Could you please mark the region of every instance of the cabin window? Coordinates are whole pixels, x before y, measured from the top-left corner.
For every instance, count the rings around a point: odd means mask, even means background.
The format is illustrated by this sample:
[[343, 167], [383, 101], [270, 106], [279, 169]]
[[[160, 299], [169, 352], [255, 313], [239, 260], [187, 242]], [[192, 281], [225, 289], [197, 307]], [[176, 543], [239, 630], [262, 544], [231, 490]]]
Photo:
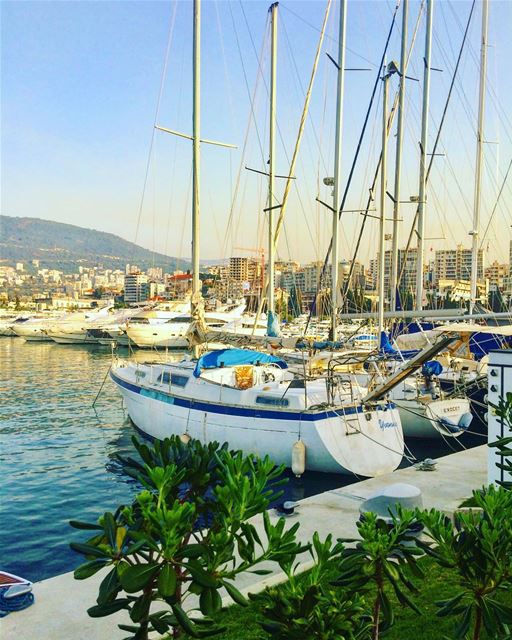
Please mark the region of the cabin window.
[[164, 372], [160, 374], [157, 380], [162, 384], [169, 385], [169, 383], [176, 386], [184, 387], [188, 381], [188, 377], [181, 375], [168, 372]]
[[285, 407], [289, 406], [289, 400], [285, 398], [278, 397], [272, 396], [256, 396], [256, 403], [269, 406], [274, 406]]
[[189, 378], [186, 376], [181, 375], [177, 374], [171, 374], [171, 384], [178, 386], [183, 387], [187, 384]]

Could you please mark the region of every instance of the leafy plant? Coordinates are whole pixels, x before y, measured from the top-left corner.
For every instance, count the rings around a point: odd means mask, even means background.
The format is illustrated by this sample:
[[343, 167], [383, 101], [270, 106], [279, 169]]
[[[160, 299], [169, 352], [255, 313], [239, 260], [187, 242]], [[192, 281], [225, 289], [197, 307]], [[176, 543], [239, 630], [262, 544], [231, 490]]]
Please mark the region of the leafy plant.
[[[494, 409], [495, 413], [502, 421], [511, 433], [511, 435], [503, 437], [492, 443], [489, 443], [489, 446], [497, 449], [497, 455], [501, 458], [502, 462], [496, 463], [498, 468], [503, 470], [512, 477], [512, 392], [507, 392], [505, 398], [500, 398], [498, 405], [489, 404]], [[497, 481], [497, 483], [507, 489], [512, 489], [512, 480], [506, 480], [502, 481]]]
[[[86, 543], [72, 543], [71, 547], [88, 560], [75, 570], [75, 579], [86, 579], [107, 566], [111, 568], [100, 584], [97, 604], [87, 611], [91, 617], [107, 616], [123, 609], [128, 611], [133, 625], [118, 625], [135, 640], [146, 640], [150, 631], [179, 637], [184, 632], [193, 637], [211, 636], [223, 630], [212, 620], [222, 607], [222, 589], [238, 604], [244, 606], [248, 602], [232, 582], [239, 574], [248, 571], [259, 574], [270, 573], [268, 569], [258, 567], [265, 561], [277, 562], [284, 568], [300, 553], [308, 549], [295, 541], [298, 523], [286, 530], [283, 517], [272, 525], [266, 509], [276, 493], [282, 468], [276, 466], [267, 458], [262, 460], [229, 451], [215, 443], [207, 445], [194, 441], [185, 444], [174, 436], [150, 447], [133, 439], [142, 461], [121, 459], [128, 473], [139, 480], [144, 487], [130, 506], [121, 506], [113, 513], [106, 512], [95, 524], [71, 522], [71, 526], [94, 532]], [[249, 519], [262, 513], [265, 536], [264, 540]], [[201, 615], [193, 615], [198, 609]]]
[[458, 616], [459, 620], [453, 636], [457, 639], [467, 638], [472, 624], [472, 640], [479, 640], [483, 627], [492, 638], [510, 637], [507, 625], [512, 624], [512, 608], [506, 606], [496, 599], [498, 593], [512, 586], [512, 492], [492, 486], [473, 493], [473, 501], [478, 509], [458, 513], [454, 524], [447, 516], [436, 510], [421, 514], [426, 533], [435, 546], [420, 541], [419, 545], [441, 566], [453, 570], [457, 573], [460, 590], [455, 596], [448, 600], [437, 602], [439, 616]]
[[339, 568], [342, 574], [333, 584], [344, 588], [351, 594], [365, 594], [374, 588], [375, 592], [372, 609], [372, 639], [378, 639], [381, 632], [386, 630], [393, 624], [394, 614], [388, 592], [391, 587], [401, 605], [409, 607], [419, 614], [420, 610], [406, 593], [419, 591], [411, 580], [413, 576], [422, 578], [423, 574], [417, 563], [417, 556], [423, 554], [416, 545], [414, 529], [418, 522], [414, 513], [399, 509], [396, 515], [390, 514], [391, 521], [389, 524], [375, 513], [366, 513], [356, 525], [360, 536], [359, 540], [345, 539], [338, 541], [342, 543], [356, 543], [355, 547], [342, 549]]
[[368, 637], [368, 618], [365, 614], [364, 601], [357, 595], [351, 596], [342, 591], [336, 591], [328, 585], [328, 577], [332, 567], [332, 562], [340, 556], [344, 546], [338, 544], [333, 547], [331, 534], [323, 543], [315, 532], [310, 552], [314, 560], [314, 567], [305, 574], [298, 574], [296, 565], [289, 564], [285, 568], [287, 582], [253, 597], [261, 607], [261, 613], [264, 619], [260, 624], [267, 633], [277, 640], [302, 640], [306, 638], [313, 640], [354, 640]]

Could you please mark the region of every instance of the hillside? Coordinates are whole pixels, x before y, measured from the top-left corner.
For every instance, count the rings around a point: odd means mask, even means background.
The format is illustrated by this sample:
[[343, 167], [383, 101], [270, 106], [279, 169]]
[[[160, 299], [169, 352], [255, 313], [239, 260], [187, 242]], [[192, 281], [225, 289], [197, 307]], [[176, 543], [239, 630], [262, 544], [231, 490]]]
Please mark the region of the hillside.
[[[87, 266], [102, 265], [106, 268], [124, 268], [126, 263], [136, 264], [142, 268], [153, 266], [162, 267], [166, 271], [174, 271], [178, 262], [176, 258], [152, 252], [113, 234], [61, 223], [36, 218], [0, 216], [0, 259], [9, 263], [39, 259], [42, 267], [59, 269], [65, 271], [74, 271], [78, 263]], [[186, 269], [190, 265], [179, 260], [179, 269]]]

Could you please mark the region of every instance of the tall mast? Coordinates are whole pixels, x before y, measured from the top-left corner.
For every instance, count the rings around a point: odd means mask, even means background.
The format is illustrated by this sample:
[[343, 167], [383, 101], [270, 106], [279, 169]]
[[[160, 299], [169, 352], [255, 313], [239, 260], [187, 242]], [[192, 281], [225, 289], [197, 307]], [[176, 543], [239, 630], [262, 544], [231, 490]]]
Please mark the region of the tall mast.
[[398, 237], [400, 197], [401, 164], [403, 137], [404, 106], [407, 57], [408, 4], [408, 0], [403, 0], [402, 21], [400, 71], [400, 80], [398, 110], [395, 170], [393, 218], [393, 224], [391, 258], [390, 287], [390, 311], [396, 311], [396, 294], [398, 286], [398, 273], [399, 267], [398, 252]]
[[478, 265], [480, 215], [481, 203], [481, 187], [483, 156], [483, 144], [484, 140], [483, 129], [485, 110], [486, 77], [487, 65], [488, 10], [488, 0], [482, 0], [482, 21], [481, 44], [480, 67], [478, 124], [477, 137], [476, 162], [475, 175], [474, 210], [472, 238], [471, 284], [470, 313], [473, 313], [477, 297], [477, 287]]
[[423, 89], [422, 121], [420, 151], [420, 168], [418, 206], [418, 224], [417, 231], [418, 235], [417, 248], [416, 300], [415, 305], [416, 310], [422, 310], [424, 284], [423, 279], [424, 247], [425, 223], [426, 197], [427, 159], [428, 129], [428, 120], [431, 64], [432, 26], [433, 8], [434, 0], [427, 0], [427, 18], [425, 42], [424, 72]]
[[199, 227], [200, 205], [200, 66], [201, 6], [201, 0], [194, 0], [193, 9], [194, 16], [193, 21], [193, 160], [192, 185], [193, 191], [192, 224], [192, 314], [197, 303], [201, 292], [199, 274]]
[[386, 60], [384, 60], [383, 75], [383, 92], [382, 115], [382, 148], [381, 171], [380, 194], [380, 212], [379, 235], [379, 268], [378, 295], [379, 299], [378, 308], [378, 323], [379, 339], [384, 327], [385, 282], [385, 219], [386, 197], [387, 163], [387, 114], [388, 86], [389, 76], [387, 69]]
[[334, 342], [337, 338], [337, 317], [339, 294], [338, 270], [339, 264], [339, 211], [341, 200], [341, 171], [342, 149], [342, 126], [343, 112], [345, 56], [347, 0], [340, 0], [339, 42], [338, 47], [336, 120], [334, 178], [333, 203], [332, 246], [332, 288], [331, 292], [332, 304], [331, 327], [331, 337]]
[[270, 91], [270, 109], [269, 150], [269, 172], [268, 195], [268, 223], [269, 227], [268, 242], [268, 312], [275, 313], [275, 271], [274, 267], [275, 257], [274, 234], [274, 208], [275, 156], [275, 131], [276, 109], [276, 82], [277, 60], [277, 33], [278, 3], [276, 2], [270, 6], [271, 18], [271, 68]]

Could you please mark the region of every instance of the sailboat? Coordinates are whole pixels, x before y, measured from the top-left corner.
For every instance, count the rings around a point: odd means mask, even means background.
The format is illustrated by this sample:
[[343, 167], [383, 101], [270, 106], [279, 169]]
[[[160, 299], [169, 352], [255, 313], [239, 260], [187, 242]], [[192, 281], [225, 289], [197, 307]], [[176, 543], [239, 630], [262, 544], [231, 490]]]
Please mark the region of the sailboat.
[[[261, 456], [268, 455], [277, 463], [287, 465], [300, 475], [305, 469], [370, 477], [390, 472], [397, 468], [403, 457], [404, 443], [399, 414], [394, 404], [384, 399], [362, 405], [361, 400], [366, 393], [352, 377], [331, 372], [325, 377], [310, 381], [292, 374], [283, 359], [268, 354], [242, 349], [211, 351], [198, 359], [169, 364], [139, 364], [124, 360], [114, 361], [110, 376], [121, 393], [130, 417], [138, 429], [149, 436], [160, 439], [174, 434], [203, 441], [227, 441], [230, 447]], [[193, 210], [192, 256], [193, 270], [192, 317], [200, 317], [199, 260], [198, 240], [199, 212], [200, 105], [199, 96], [200, 32], [201, 1], [194, 0], [194, 29], [193, 171]], [[273, 54], [271, 92], [275, 96], [275, 62], [277, 30], [277, 3], [271, 6]], [[344, 34], [347, 3], [343, 0], [340, 18], [340, 34]], [[271, 108], [271, 128], [274, 124], [275, 109]], [[340, 55], [344, 45], [340, 40]]]

